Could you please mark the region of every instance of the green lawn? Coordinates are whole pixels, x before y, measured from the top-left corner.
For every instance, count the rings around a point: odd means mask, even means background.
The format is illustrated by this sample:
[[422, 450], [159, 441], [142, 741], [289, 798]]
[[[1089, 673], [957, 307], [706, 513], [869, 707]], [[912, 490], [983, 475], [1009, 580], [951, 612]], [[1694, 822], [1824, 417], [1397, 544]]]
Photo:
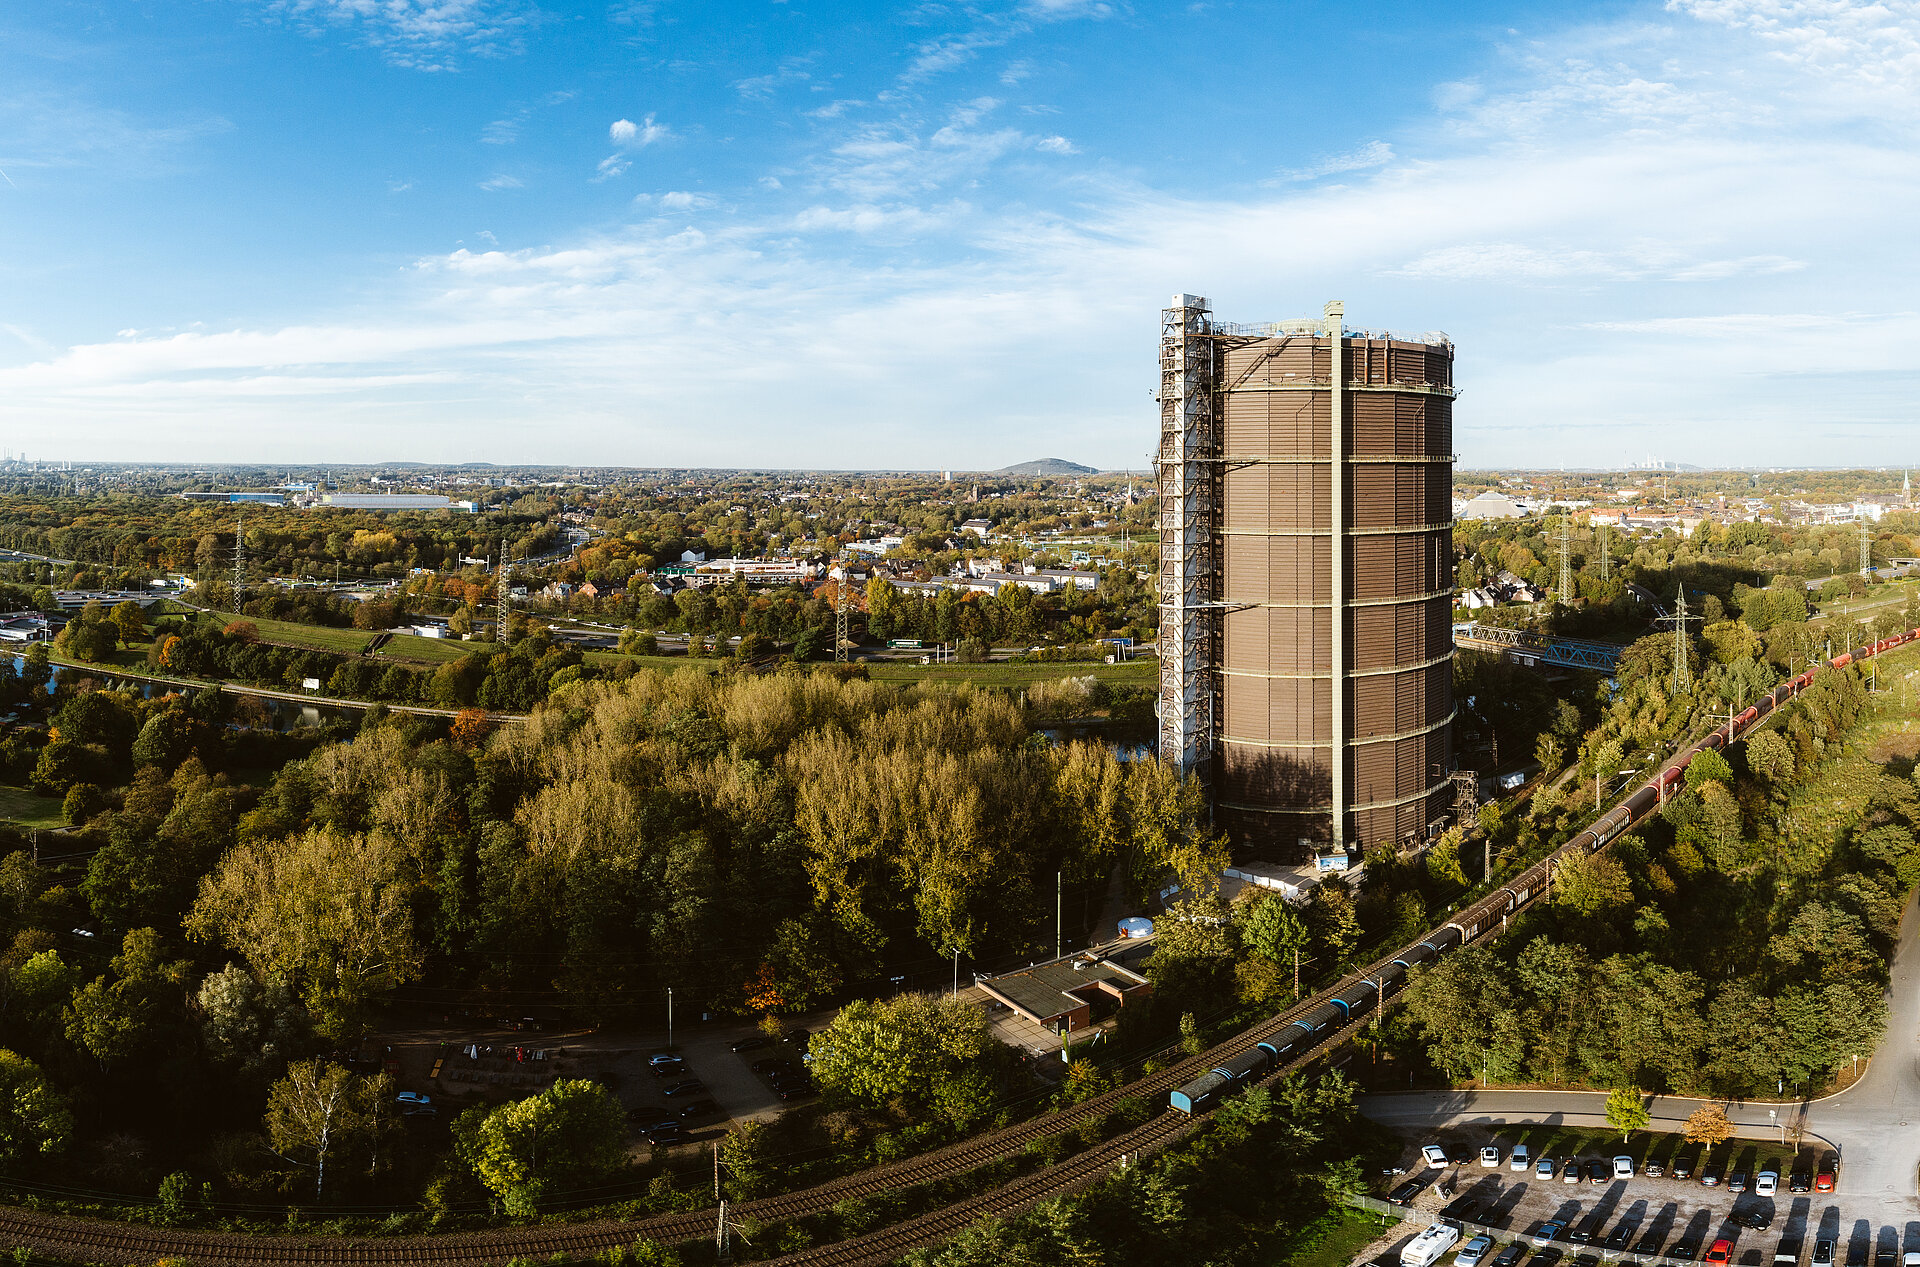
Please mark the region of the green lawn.
[[0, 820], [20, 826], [39, 828], [56, 828], [66, 825], [61, 811], [61, 799], [42, 796], [30, 789], [0, 785]]
[[1386, 1221], [1373, 1213], [1342, 1206], [1331, 1209], [1280, 1243], [1263, 1261], [1273, 1267], [1347, 1267], [1365, 1247], [1382, 1235], [1387, 1225]]
[[407, 634], [396, 634], [375, 652], [375, 658], [389, 658], [438, 664], [453, 662], [476, 650], [491, 650], [492, 643], [474, 644], [456, 638], [436, 639]]

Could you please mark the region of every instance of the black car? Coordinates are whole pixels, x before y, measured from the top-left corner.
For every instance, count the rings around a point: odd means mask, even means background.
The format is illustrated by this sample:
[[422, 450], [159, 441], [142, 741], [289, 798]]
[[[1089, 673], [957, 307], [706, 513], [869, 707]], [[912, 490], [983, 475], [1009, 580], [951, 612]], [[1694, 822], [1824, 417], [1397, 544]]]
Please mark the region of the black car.
[[669, 1145], [683, 1142], [686, 1137], [681, 1123], [677, 1121], [661, 1121], [646, 1127], [644, 1133], [650, 1144], [657, 1146]]
[[1563, 1251], [1556, 1248], [1537, 1249], [1527, 1267], [1552, 1267], [1560, 1261], [1564, 1255]]
[[656, 1057], [649, 1059], [649, 1071], [657, 1078], [665, 1078], [685, 1075], [688, 1071], [685, 1061], [678, 1057]]
[[1421, 1191], [1423, 1186], [1419, 1181], [1413, 1180], [1402, 1184], [1391, 1192], [1387, 1198], [1388, 1202], [1399, 1205], [1409, 1205], [1417, 1194]]
[[1740, 1226], [1755, 1231], [1764, 1230], [1771, 1225], [1771, 1216], [1757, 1207], [1743, 1210], [1735, 1210], [1731, 1215], [1731, 1220]]
[[807, 1098], [817, 1094], [817, 1087], [810, 1081], [795, 1080], [779, 1083], [774, 1086], [775, 1093], [781, 1100], [786, 1101]]
[[1654, 1256], [1658, 1255], [1663, 1237], [1657, 1228], [1650, 1228], [1634, 1249], [1635, 1254], [1643, 1256]]
[[697, 1079], [688, 1079], [671, 1084], [664, 1088], [663, 1095], [670, 1097], [703, 1093], [707, 1090], [703, 1082]]
[[1489, 1203], [1481, 1198], [1469, 1195], [1455, 1200], [1442, 1210], [1442, 1216], [1458, 1221], [1480, 1221], [1489, 1208]]
[[1518, 1241], [1507, 1245], [1491, 1261], [1490, 1267], [1514, 1267], [1526, 1253], [1526, 1246]]
[[1683, 1150], [1675, 1154], [1670, 1167], [1671, 1177], [1682, 1180], [1692, 1179], [1697, 1162], [1697, 1153], [1692, 1150]]
[[1898, 1257], [1894, 1250], [1883, 1246], [1876, 1250], [1874, 1257], [1874, 1267], [1896, 1267]]
[[1582, 1253], [1572, 1258], [1571, 1267], [1599, 1267], [1600, 1256], [1592, 1253]]
[[1605, 1243], [1609, 1249], [1622, 1250], [1629, 1246], [1636, 1228], [1634, 1224], [1624, 1221], [1614, 1228]]
[[1572, 1243], [1581, 1244], [1590, 1243], [1603, 1224], [1602, 1217], [1594, 1213], [1583, 1220], [1568, 1231], [1565, 1239]]
[[1797, 1167], [1788, 1175], [1788, 1192], [1797, 1194], [1811, 1192], [1813, 1175], [1810, 1170]]
[[1689, 1235], [1683, 1237], [1668, 1249], [1665, 1256], [1671, 1260], [1682, 1261], [1692, 1261], [1699, 1255], [1700, 1243], [1697, 1237]]
[[712, 1099], [702, 1099], [689, 1104], [677, 1110], [679, 1117], [684, 1120], [715, 1115], [719, 1112], [717, 1104]]
[[731, 1050], [736, 1053], [764, 1049], [768, 1044], [768, 1040], [762, 1036], [755, 1035], [743, 1038], [732, 1043]]
[[1600, 1160], [1594, 1159], [1587, 1162], [1586, 1167], [1589, 1184], [1598, 1185], [1605, 1184], [1608, 1180], [1610, 1172], [1607, 1164]]
[[1708, 1162], [1702, 1167], [1700, 1180], [1703, 1185], [1711, 1187], [1719, 1186], [1723, 1173], [1722, 1167], [1718, 1163]]
[[764, 1058], [753, 1063], [751, 1067], [754, 1072], [763, 1076], [770, 1076], [779, 1071], [792, 1071], [794, 1067], [791, 1061], [783, 1058]]

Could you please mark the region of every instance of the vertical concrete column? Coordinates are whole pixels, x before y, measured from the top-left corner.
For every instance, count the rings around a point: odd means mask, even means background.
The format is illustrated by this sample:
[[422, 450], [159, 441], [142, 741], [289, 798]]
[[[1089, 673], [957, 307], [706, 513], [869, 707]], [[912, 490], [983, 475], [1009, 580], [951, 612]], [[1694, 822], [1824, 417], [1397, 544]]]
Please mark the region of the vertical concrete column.
[[1323, 309], [1323, 328], [1330, 347], [1330, 444], [1331, 534], [1330, 610], [1331, 746], [1330, 758], [1331, 838], [1334, 852], [1344, 851], [1347, 845], [1345, 816], [1349, 799], [1345, 765], [1349, 734], [1347, 699], [1347, 635], [1348, 573], [1346, 555], [1347, 519], [1346, 507], [1348, 462], [1344, 402], [1346, 375], [1343, 332], [1344, 302], [1328, 300]]

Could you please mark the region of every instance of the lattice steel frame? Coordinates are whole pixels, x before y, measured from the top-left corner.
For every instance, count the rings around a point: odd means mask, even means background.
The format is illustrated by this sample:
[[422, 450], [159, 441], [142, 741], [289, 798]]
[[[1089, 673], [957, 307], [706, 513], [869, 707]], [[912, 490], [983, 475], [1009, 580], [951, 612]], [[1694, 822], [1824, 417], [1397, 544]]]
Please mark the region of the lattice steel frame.
[[1160, 364], [1161, 435], [1156, 465], [1159, 494], [1159, 753], [1184, 772], [1210, 781], [1215, 744], [1221, 611], [1219, 604], [1221, 533], [1222, 435], [1216, 404], [1216, 363], [1210, 308], [1204, 297], [1179, 294], [1163, 313]]

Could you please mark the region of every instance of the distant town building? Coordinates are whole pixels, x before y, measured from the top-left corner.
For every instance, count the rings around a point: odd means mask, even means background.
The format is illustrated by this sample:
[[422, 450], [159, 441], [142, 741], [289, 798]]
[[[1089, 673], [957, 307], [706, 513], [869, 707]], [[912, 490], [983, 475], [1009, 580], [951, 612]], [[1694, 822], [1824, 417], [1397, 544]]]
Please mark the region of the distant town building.
[[1493, 490], [1487, 490], [1461, 504], [1455, 518], [1466, 520], [1502, 519], [1523, 517], [1527, 512], [1518, 502], [1504, 494]]
[[452, 500], [442, 495], [416, 494], [378, 494], [328, 493], [321, 497], [321, 504], [328, 507], [388, 512], [393, 511], [443, 509], [450, 508]]

